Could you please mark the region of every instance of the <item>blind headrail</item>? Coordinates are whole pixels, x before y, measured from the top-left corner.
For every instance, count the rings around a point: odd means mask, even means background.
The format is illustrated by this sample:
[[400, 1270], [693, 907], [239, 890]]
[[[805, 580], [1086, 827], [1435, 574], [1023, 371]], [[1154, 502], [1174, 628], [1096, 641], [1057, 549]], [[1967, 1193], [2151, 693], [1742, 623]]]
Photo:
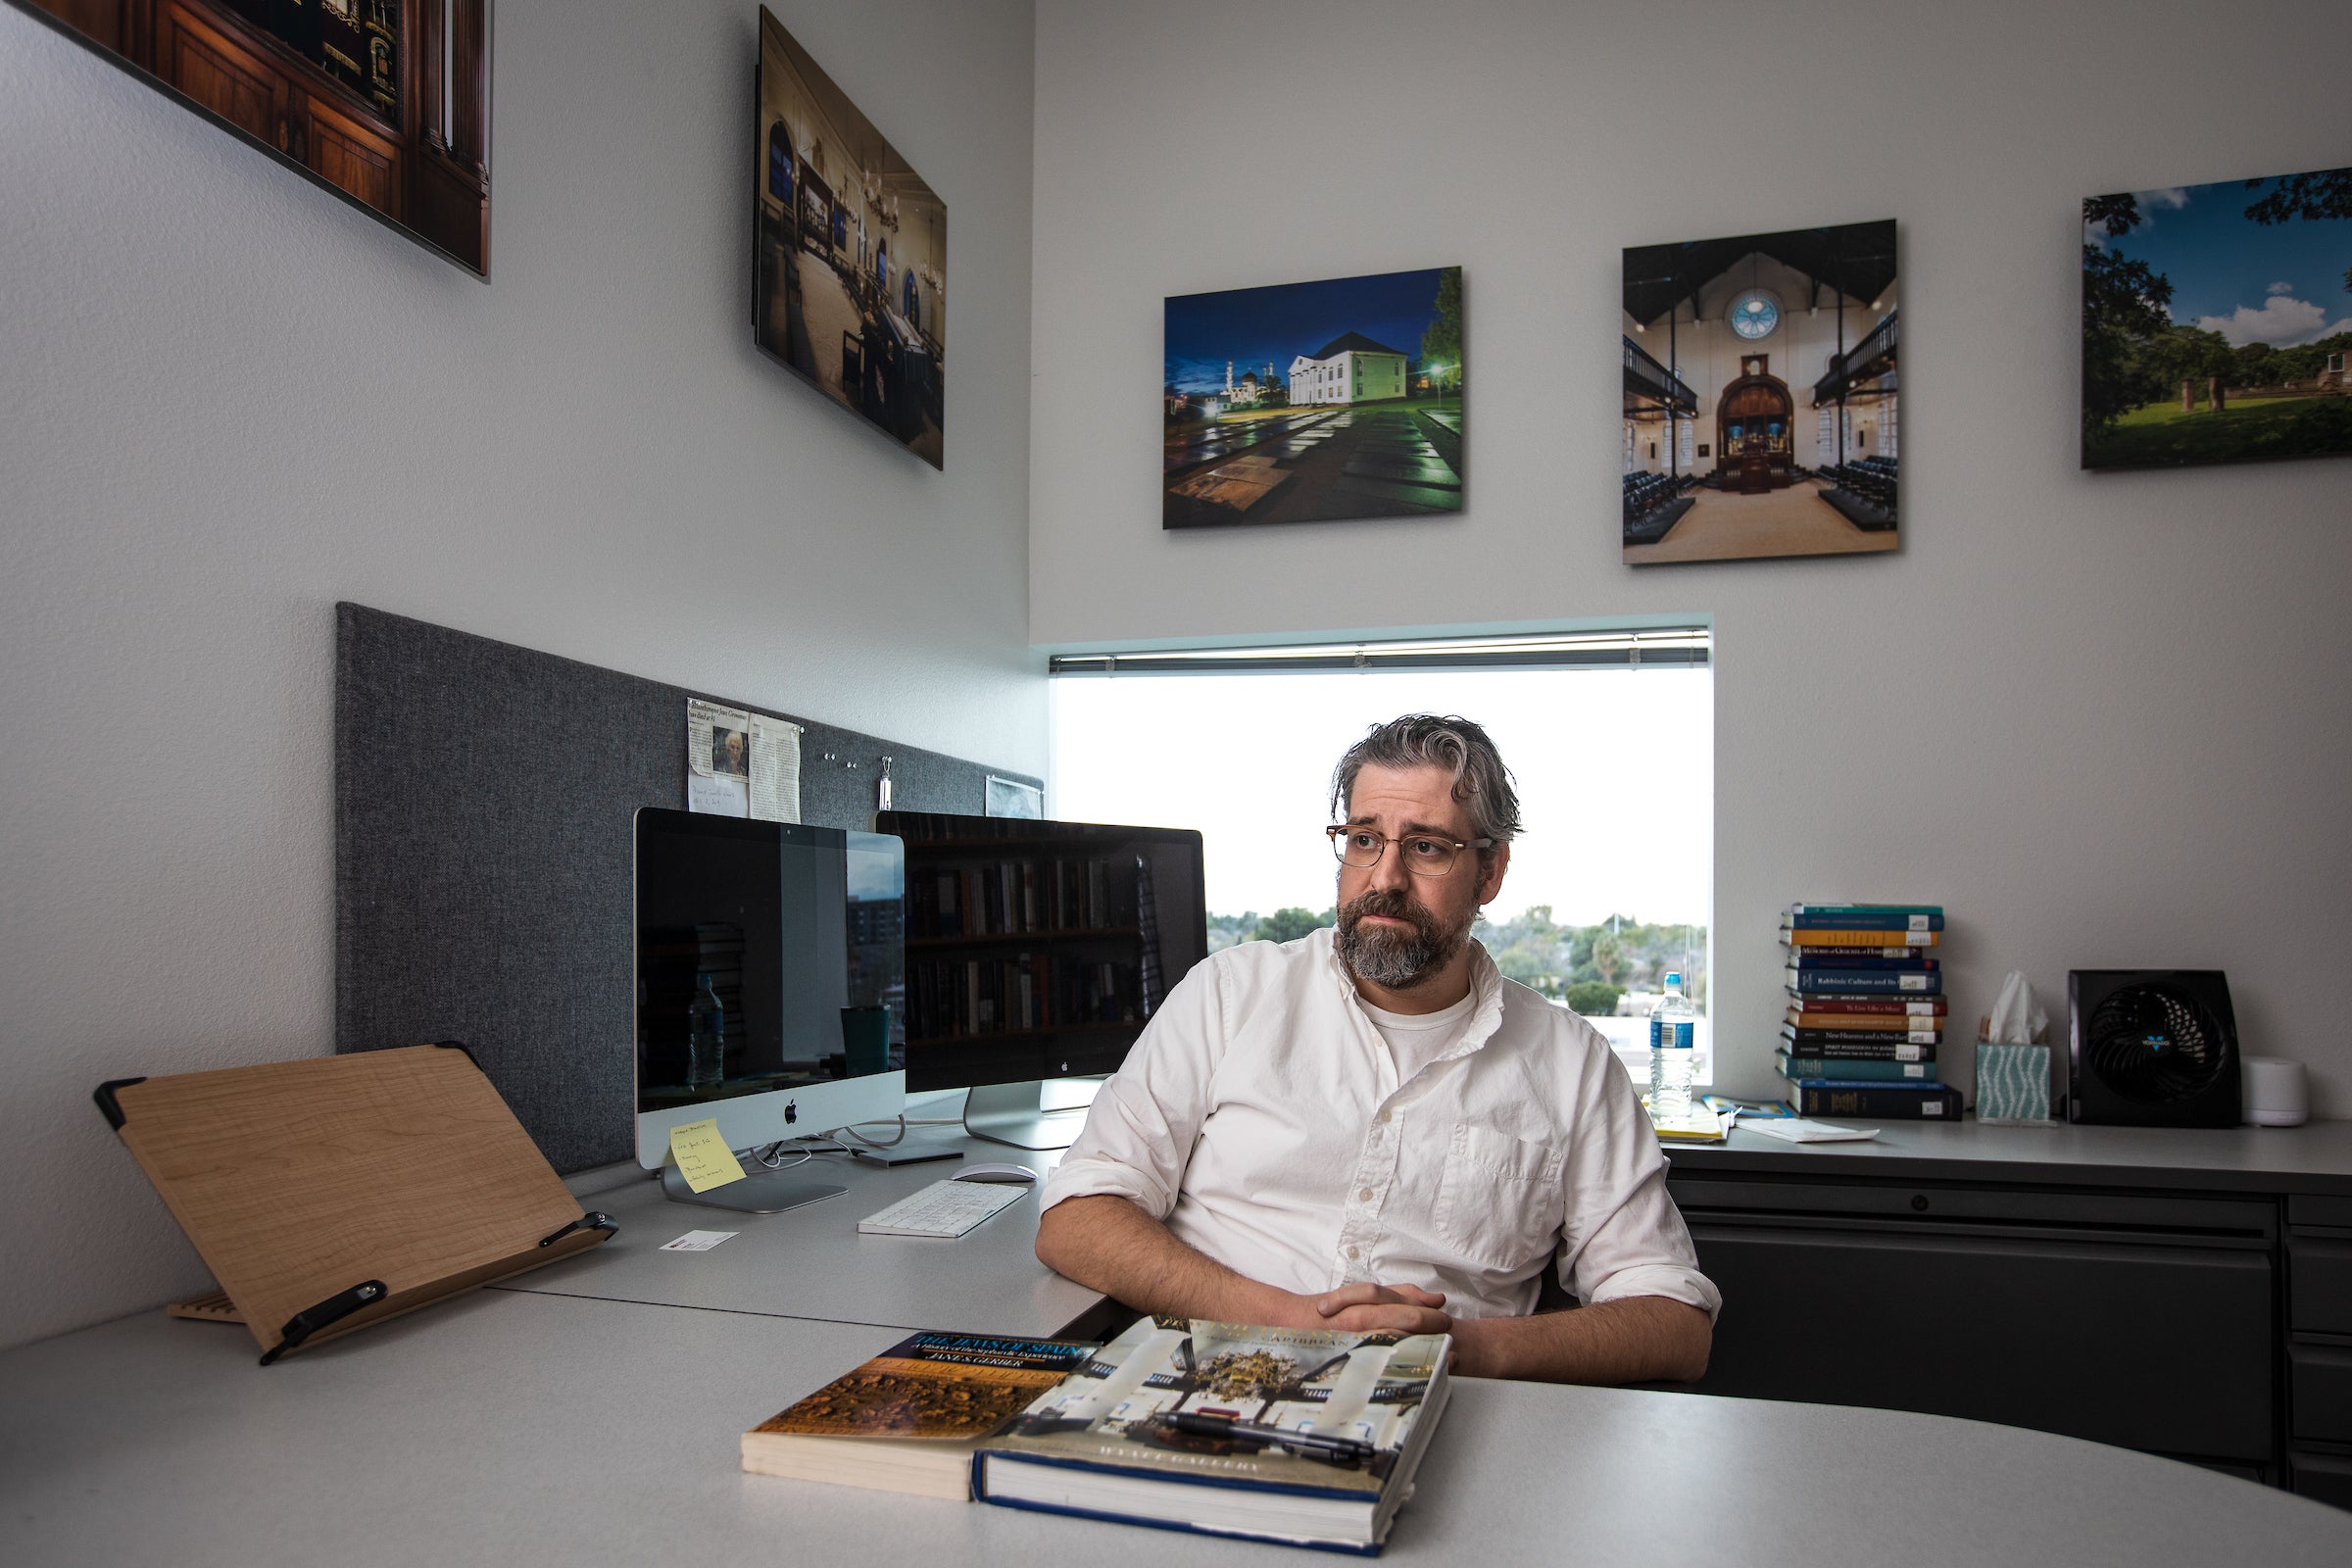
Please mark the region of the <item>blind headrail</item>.
[[1245, 647], [1060, 655], [1050, 658], [1050, 673], [1057, 677], [1343, 672], [1373, 669], [1403, 670], [1530, 668], [1569, 669], [1706, 666], [1710, 662], [1711, 634], [1704, 626], [1611, 632], [1405, 641], [1373, 641], [1270, 647]]

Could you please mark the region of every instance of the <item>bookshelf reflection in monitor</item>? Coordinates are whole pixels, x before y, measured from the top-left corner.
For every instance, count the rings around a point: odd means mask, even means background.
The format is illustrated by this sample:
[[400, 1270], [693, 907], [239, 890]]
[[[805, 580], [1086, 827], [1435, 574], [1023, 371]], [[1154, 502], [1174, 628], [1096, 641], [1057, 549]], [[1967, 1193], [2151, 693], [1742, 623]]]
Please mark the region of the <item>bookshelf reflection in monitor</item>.
[[[670, 1128], [711, 1116], [731, 1151], [743, 1152], [903, 1114], [902, 989], [905, 869], [901, 844], [888, 836], [646, 808], [635, 818], [636, 1153], [644, 1169], [661, 1169], [667, 1196], [679, 1201], [766, 1213], [816, 1200], [847, 1189], [747, 1161], [746, 1178], [694, 1195], [668, 1160]], [[716, 1019], [716, 1051], [697, 1052], [698, 1022], [707, 1047]], [[883, 1007], [894, 1020], [886, 1036], [878, 1027]]]
[[1167, 990], [1207, 954], [1202, 844], [1198, 830], [885, 810], [874, 819], [877, 830], [905, 840], [906, 857], [906, 1072], [907, 1092], [967, 1088], [965, 1128], [974, 1137], [1032, 1151], [1067, 1148], [1083, 1124], [1084, 1109], [1054, 1111], [1044, 1104], [1045, 1081], [1115, 1071]]

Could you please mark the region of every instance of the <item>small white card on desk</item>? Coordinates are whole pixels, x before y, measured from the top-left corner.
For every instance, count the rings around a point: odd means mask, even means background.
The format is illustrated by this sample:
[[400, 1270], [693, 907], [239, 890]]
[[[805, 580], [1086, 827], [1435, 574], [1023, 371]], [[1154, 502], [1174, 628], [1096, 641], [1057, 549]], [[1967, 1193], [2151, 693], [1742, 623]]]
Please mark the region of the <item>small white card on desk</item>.
[[1753, 1119], [1742, 1124], [1747, 1130], [1797, 1144], [1860, 1141], [1873, 1140], [1878, 1134], [1878, 1128], [1849, 1128], [1799, 1117]]
[[662, 1244], [659, 1250], [701, 1251], [710, 1250], [739, 1233], [719, 1231], [692, 1230], [669, 1242]]

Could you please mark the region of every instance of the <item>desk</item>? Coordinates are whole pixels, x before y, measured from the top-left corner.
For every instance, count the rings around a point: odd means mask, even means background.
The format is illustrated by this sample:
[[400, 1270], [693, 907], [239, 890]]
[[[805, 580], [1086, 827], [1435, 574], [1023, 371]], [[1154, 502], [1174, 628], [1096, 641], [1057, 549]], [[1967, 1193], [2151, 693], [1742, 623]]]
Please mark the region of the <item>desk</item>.
[[1737, 1124], [1727, 1145], [1676, 1147], [1669, 1152], [1677, 1175], [1732, 1171], [1821, 1176], [2022, 1181], [2038, 1185], [2163, 1188], [2203, 1192], [2352, 1196], [2352, 1121], [2314, 1122], [2298, 1128], [2164, 1129], [2081, 1125], [2042, 1127], [1984, 1125], [1969, 1120], [1954, 1124], [1883, 1122], [1876, 1140], [1797, 1147]]
[[2325, 1122], [2294, 1129], [2025, 1128], [1893, 1123], [1870, 1143], [1798, 1147], [1738, 1129], [1727, 1146], [1673, 1149], [1669, 1186], [1726, 1303], [1704, 1391], [1862, 1404], [1999, 1421], [2202, 1460], [2352, 1506], [2352, 1122]]
[[[174, 1568], [342, 1562], [564, 1564], [689, 1562], [1164, 1563], [1183, 1568], [1330, 1560], [1120, 1526], [743, 1475], [738, 1466], [739, 1432], [896, 1340], [896, 1329], [487, 1290], [260, 1368], [242, 1331], [146, 1313], [0, 1354], [0, 1559], [25, 1563], [163, 1564]], [[2272, 1568], [2342, 1564], [2346, 1516], [2313, 1502], [2192, 1467], [2062, 1438], [1931, 1416], [1693, 1396], [1463, 1380], [1386, 1556], [1397, 1564], [1740, 1563], [1814, 1568], [2059, 1561], [2135, 1568], [2259, 1561]]]
[[[615, 1188], [575, 1183], [584, 1202], [613, 1215], [621, 1230], [611, 1242], [573, 1259], [502, 1282], [508, 1291], [914, 1329], [945, 1328], [1014, 1335], [1094, 1337], [1103, 1298], [1046, 1269], [1033, 1255], [1040, 1209], [1035, 1189], [959, 1240], [860, 1236], [858, 1221], [961, 1168], [959, 1160], [888, 1167], [826, 1156], [800, 1169], [810, 1180], [848, 1185], [847, 1193], [776, 1215], [746, 1214], [667, 1200], [657, 1182], [627, 1166], [614, 1169]], [[694, 1228], [739, 1232], [708, 1252], [663, 1252], [661, 1245]], [[1045, 1174], [1057, 1154], [1024, 1154], [1018, 1161]], [[980, 1144], [975, 1160], [1018, 1152]]]

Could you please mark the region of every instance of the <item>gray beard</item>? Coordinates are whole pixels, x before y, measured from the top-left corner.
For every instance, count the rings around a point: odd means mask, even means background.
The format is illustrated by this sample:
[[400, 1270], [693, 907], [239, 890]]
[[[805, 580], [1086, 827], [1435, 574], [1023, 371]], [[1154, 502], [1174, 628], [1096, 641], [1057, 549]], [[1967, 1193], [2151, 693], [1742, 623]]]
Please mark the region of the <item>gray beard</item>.
[[[1459, 954], [1467, 939], [1469, 923], [1449, 933], [1426, 910], [1396, 896], [1373, 893], [1362, 896], [1342, 911], [1339, 921], [1339, 951], [1351, 975], [1357, 979], [1390, 990], [1407, 991], [1431, 979]], [[1410, 932], [1363, 925], [1363, 916], [1374, 913], [1393, 915], [1412, 921]]]

